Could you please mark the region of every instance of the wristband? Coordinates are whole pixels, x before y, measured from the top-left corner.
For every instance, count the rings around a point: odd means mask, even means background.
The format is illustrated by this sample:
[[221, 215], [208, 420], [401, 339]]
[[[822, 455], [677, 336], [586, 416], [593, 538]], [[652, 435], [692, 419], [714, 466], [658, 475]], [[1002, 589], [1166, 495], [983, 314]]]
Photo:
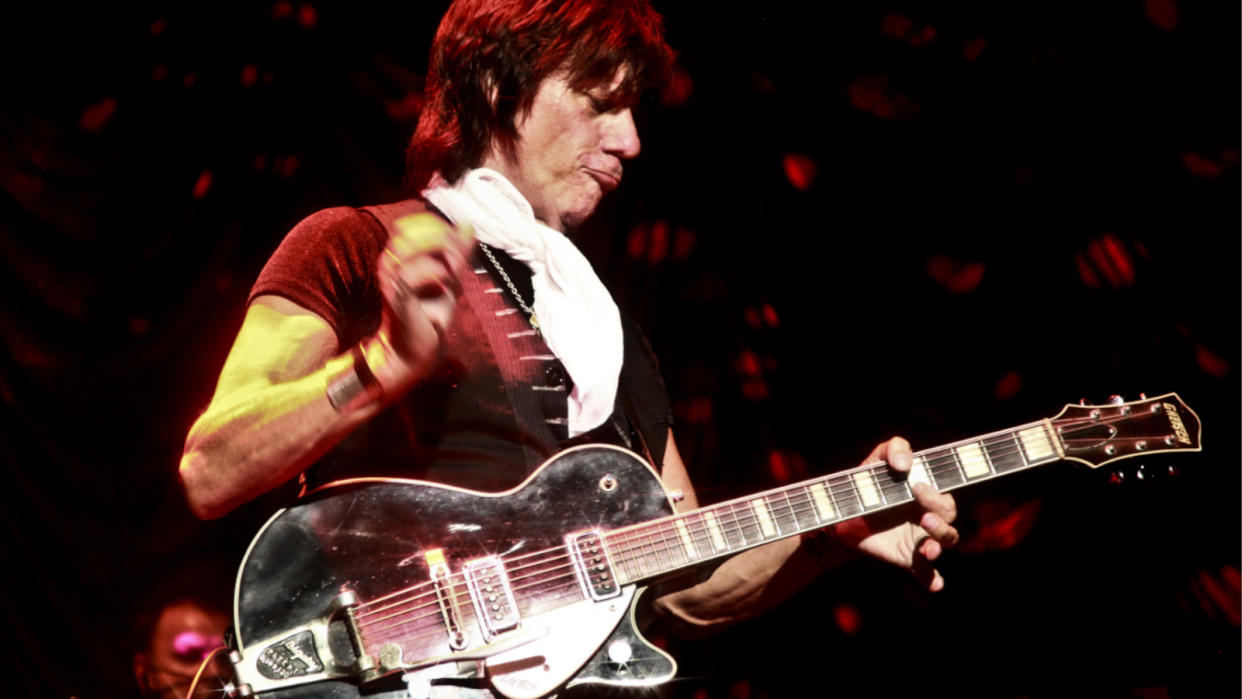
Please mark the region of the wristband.
[[352, 364], [349, 370], [330, 381], [326, 389], [326, 395], [331, 405], [339, 413], [349, 413], [383, 396], [382, 386], [372, 372], [366, 361], [360, 344], [351, 348]]

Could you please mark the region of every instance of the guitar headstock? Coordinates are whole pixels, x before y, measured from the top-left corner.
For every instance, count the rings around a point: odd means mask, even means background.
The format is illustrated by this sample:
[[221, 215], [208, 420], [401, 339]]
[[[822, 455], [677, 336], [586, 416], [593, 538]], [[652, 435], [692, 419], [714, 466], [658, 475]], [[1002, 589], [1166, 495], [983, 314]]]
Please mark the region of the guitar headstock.
[[1094, 468], [1122, 459], [1157, 453], [1201, 450], [1201, 425], [1198, 417], [1174, 392], [1160, 396], [1127, 402], [1117, 399], [1105, 405], [1068, 405], [1050, 422], [1062, 443], [1065, 459], [1078, 461]]

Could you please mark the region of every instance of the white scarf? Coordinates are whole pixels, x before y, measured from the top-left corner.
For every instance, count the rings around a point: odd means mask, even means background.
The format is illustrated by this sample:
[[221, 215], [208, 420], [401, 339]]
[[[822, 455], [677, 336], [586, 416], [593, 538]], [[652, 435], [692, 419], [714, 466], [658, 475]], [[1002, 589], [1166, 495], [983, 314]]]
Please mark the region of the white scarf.
[[623, 343], [619, 312], [612, 297], [581, 252], [565, 235], [538, 222], [528, 201], [503, 175], [490, 169], [480, 168], [469, 171], [452, 186], [437, 174], [422, 195], [455, 223], [471, 223], [478, 241], [501, 250], [530, 267], [532, 274], [533, 306], [545, 343], [564, 365], [575, 385], [568, 398], [569, 437], [574, 437], [600, 425], [613, 413], [622, 360]]

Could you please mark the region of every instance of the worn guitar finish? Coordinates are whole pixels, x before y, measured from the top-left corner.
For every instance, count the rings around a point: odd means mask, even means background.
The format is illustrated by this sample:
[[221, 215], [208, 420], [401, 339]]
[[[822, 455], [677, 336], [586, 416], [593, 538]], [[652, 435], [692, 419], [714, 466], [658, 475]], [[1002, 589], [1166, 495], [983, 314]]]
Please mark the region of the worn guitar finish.
[[514, 699], [531, 699], [580, 684], [644, 687], [670, 679], [677, 669], [671, 657], [646, 642], [632, 624], [640, 583], [773, 541], [914, 500], [911, 484], [919, 481], [944, 491], [1055, 461], [1072, 460], [1093, 466], [1150, 453], [1200, 450], [1199, 418], [1175, 394], [1102, 406], [1066, 406], [1059, 416], [917, 453], [909, 476], [897, 476], [884, 463], [867, 465], [678, 515], [655, 473], [639, 456], [612, 446], [585, 446], [563, 451], [514, 490], [492, 495], [401, 479], [360, 479], [329, 485], [275, 515], [255, 538], [239, 572], [235, 604], [236, 648], [232, 659], [242, 691], [269, 697], [403, 697], [424, 695], [431, 683], [473, 684]]

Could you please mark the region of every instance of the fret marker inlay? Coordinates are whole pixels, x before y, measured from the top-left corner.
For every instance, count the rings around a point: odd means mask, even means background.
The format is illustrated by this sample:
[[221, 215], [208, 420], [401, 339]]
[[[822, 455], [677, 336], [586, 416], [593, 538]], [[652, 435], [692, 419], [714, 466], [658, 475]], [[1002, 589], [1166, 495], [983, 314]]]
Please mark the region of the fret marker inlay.
[[1019, 431], [1018, 435], [1027, 457], [1028, 462], [1040, 461], [1056, 457], [1056, 453], [1053, 448], [1043, 427], [1038, 426]]
[[676, 520], [676, 526], [688, 559], [692, 560], [698, 557], [696, 548], [690, 535], [690, 533], [685, 523], [681, 520]]
[[775, 536], [777, 531], [767, 506], [762, 498], [757, 498], [750, 502], [751, 507], [759, 523], [762, 534], [766, 538]]
[[721, 530], [715, 516], [712, 512], [704, 512], [703, 516], [709, 535], [711, 541], [715, 551], [722, 551], [727, 550], [727, 546]]
[[835, 513], [830, 500], [823, 483], [818, 482], [811, 485], [809, 488], [815, 508], [821, 522], [826, 522], [836, 518]]
[[912, 463], [911, 470], [908, 476], [907, 480], [910, 485], [921, 482], [933, 488], [937, 487], [932, 481], [929, 473], [927, 469], [926, 459], [922, 456], [914, 456]]
[[865, 470], [854, 474], [853, 478], [861, 501], [865, 507], [874, 507], [882, 504], [882, 499], [869, 470]]
[[955, 450], [967, 478], [976, 478], [989, 475], [991, 470], [987, 460], [978, 442], [973, 442], [957, 447]]

